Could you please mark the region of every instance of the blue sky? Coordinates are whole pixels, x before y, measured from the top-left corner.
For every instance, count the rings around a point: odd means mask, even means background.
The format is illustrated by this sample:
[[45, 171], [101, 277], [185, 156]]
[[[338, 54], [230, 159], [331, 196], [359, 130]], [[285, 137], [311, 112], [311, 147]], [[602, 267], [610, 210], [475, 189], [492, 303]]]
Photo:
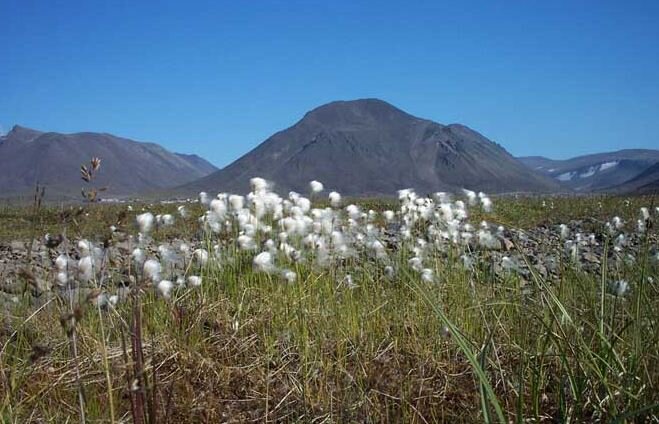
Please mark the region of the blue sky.
[[307, 111], [331, 100], [379, 97], [413, 114], [442, 123], [460, 122], [477, 130], [517, 155], [539, 154], [559, 158], [598, 151], [637, 147], [659, 148], [659, 1], [489, 1], [421, 2], [301, 1], [125, 2], [0, 0], [0, 124], [5, 131], [16, 123], [38, 129], [64, 132], [103, 131], [143, 141], [155, 141], [174, 151], [200, 154], [220, 167], [226, 165], [274, 133], [295, 123]]

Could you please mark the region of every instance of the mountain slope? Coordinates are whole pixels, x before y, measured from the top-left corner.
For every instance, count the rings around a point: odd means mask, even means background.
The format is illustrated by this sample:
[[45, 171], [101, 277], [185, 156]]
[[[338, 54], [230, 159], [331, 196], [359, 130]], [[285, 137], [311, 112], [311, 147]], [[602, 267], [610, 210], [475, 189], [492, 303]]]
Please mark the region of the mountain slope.
[[216, 170], [213, 165], [196, 156], [171, 153], [157, 144], [141, 143], [107, 134], [86, 132], [73, 134], [63, 134], [51, 132], [41, 132], [16, 125], [8, 134], [0, 138], [0, 197], [19, 196], [32, 191], [36, 182], [46, 185], [46, 194], [52, 198], [80, 197], [80, 189], [84, 185], [80, 178], [79, 168], [93, 157], [101, 157], [102, 163], [95, 186], [108, 188], [104, 195], [133, 195], [142, 192], [177, 186], [204, 176]]
[[535, 156], [518, 158], [520, 161], [532, 169], [554, 178], [565, 186], [577, 191], [583, 192], [612, 190], [616, 187], [635, 177], [659, 161], [659, 151], [644, 149], [629, 149], [618, 151], [581, 156], [565, 160], [556, 160]]
[[623, 193], [650, 194], [659, 194], [659, 161], [652, 166], [648, 168], [635, 177], [619, 185], [612, 188], [612, 191]]
[[251, 151], [225, 168], [199, 180], [181, 187], [180, 192], [190, 193], [201, 190], [213, 192], [221, 191], [242, 192], [247, 190], [250, 177], [260, 176], [274, 182], [278, 191], [294, 190], [306, 192], [310, 180], [317, 179], [323, 182], [327, 189], [337, 190], [346, 195], [393, 195], [397, 189], [412, 187], [422, 192], [458, 189], [464, 187], [491, 192], [532, 191], [552, 192], [560, 189], [557, 183], [528, 169], [502, 148], [473, 130], [459, 124], [443, 125], [410, 115], [381, 100], [365, 99], [333, 102], [312, 110], [293, 126], [275, 134]]

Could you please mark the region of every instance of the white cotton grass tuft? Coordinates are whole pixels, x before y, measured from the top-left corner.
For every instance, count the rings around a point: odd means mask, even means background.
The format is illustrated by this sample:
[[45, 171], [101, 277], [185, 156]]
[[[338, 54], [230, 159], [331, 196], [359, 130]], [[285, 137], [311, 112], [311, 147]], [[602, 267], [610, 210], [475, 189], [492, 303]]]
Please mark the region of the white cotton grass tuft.
[[177, 210], [180, 216], [185, 219], [186, 218], [189, 216], [189, 213], [187, 209], [184, 205], [181, 205], [177, 207]]
[[138, 265], [139, 265], [143, 264], [146, 258], [145, 254], [143, 250], [139, 248], [135, 248], [132, 252], [131, 255], [132, 261]]
[[490, 231], [485, 229], [481, 229], [478, 233], [478, 241], [481, 246], [488, 249], [497, 249], [501, 247], [500, 243], [498, 239], [492, 235]]
[[386, 265], [384, 269], [384, 274], [387, 279], [393, 279], [395, 276], [395, 270], [393, 266], [389, 265]]
[[169, 214], [163, 214], [165, 215], [161, 215], [159, 221], [158, 220], [159, 225], [166, 227], [171, 226], [173, 225], [175, 220], [173, 215]]
[[195, 259], [199, 264], [203, 266], [206, 265], [209, 259], [209, 254], [207, 250], [203, 249], [199, 248], [201, 249], [196, 249], [193, 253], [193, 255]]
[[157, 289], [160, 295], [166, 299], [169, 299], [171, 296], [171, 292], [174, 287], [174, 283], [172, 281], [168, 280], [160, 280], [157, 285]]
[[55, 263], [56, 268], [60, 271], [64, 271], [67, 269], [68, 263], [68, 259], [66, 255], [62, 254], [56, 258]]
[[250, 186], [253, 192], [256, 193], [262, 193], [268, 190], [268, 182], [264, 179], [260, 177], [255, 177], [250, 179]]
[[503, 256], [501, 261], [501, 265], [504, 270], [509, 271], [519, 271], [519, 267], [515, 261], [509, 257], [507, 256]]
[[422, 264], [422, 260], [418, 257], [412, 257], [412, 258], [408, 260], [408, 265], [414, 270], [418, 272], [422, 270], [423, 265]]
[[340, 194], [341, 193], [339, 193], [335, 191], [331, 191], [328, 196], [331, 207], [336, 208], [340, 207], [342, 198]]
[[77, 246], [81, 256], [89, 256], [91, 253], [92, 247], [91, 243], [87, 240], [83, 239], [83, 240], [78, 241]]
[[237, 240], [240, 249], [245, 251], [254, 250], [257, 248], [257, 245], [253, 238], [249, 236], [243, 234], [238, 237]]
[[344, 278], [341, 280], [340, 284], [344, 285], [349, 289], [354, 289], [360, 287], [355, 283], [354, 282], [352, 277], [350, 274], [346, 274]]
[[153, 214], [149, 212], [145, 212], [136, 216], [136, 221], [140, 232], [144, 234], [148, 234], [152, 228], [154, 223], [154, 219], [155, 219]]
[[426, 268], [425, 268], [421, 270], [421, 280], [427, 283], [433, 283], [434, 281], [434, 275], [432, 269]]
[[641, 218], [645, 221], [648, 221], [650, 218], [650, 213], [648, 208], [646, 207], [641, 207], [640, 210], [641, 214]]
[[230, 195], [228, 199], [229, 204], [231, 209], [233, 212], [237, 212], [241, 211], [244, 207], [244, 197], [239, 195]]
[[646, 229], [646, 221], [641, 219], [638, 219], [637, 222], [637, 232], [643, 234], [641, 233], [645, 233]]
[[200, 192], [198, 197], [199, 203], [201, 203], [203, 205], [207, 205], [210, 203], [210, 199], [207, 193], [203, 191], [201, 192]]
[[483, 195], [480, 200], [481, 200], [481, 204], [484, 211], [488, 213], [492, 212], [492, 206], [493, 204], [489, 197]]
[[629, 288], [629, 285], [627, 281], [623, 279], [615, 281], [613, 281], [610, 285], [610, 289], [612, 293], [616, 296], [620, 297], [625, 295]]
[[324, 187], [322, 183], [318, 181], [314, 180], [309, 183], [310, 188], [312, 193], [319, 193], [323, 191], [324, 189]]
[[613, 227], [617, 230], [621, 230], [624, 226], [624, 222], [623, 221], [620, 217], [616, 216], [613, 217], [612, 222]]
[[255, 271], [259, 272], [270, 273], [276, 270], [273, 262], [273, 258], [271, 253], [267, 251], [260, 253], [254, 257], [253, 262], [253, 266]]
[[155, 283], [160, 281], [161, 266], [159, 261], [152, 259], [150, 259], [145, 261], [143, 266], [143, 270], [145, 277]]
[[472, 206], [476, 205], [477, 200], [477, 196], [475, 192], [471, 190], [466, 189], [462, 189], [463, 192], [467, 198], [469, 205]]
[[189, 276], [187, 280], [188, 284], [192, 287], [200, 287], [202, 283], [202, 277], [193, 275], [194, 276]]
[[78, 262], [79, 279], [83, 282], [87, 282], [93, 279], [93, 272], [94, 264], [92, 259], [89, 255], [81, 258]]
[[295, 282], [297, 278], [297, 274], [294, 271], [290, 270], [283, 270], [282, 273], [282, 277], [290, 284], [294, 283]]
[[560, 235], [561, 239], [565, 240], [566, 239], [568, 238], [570, 233], [569, 229], [566, 224], [560, 224], [559, 227]]

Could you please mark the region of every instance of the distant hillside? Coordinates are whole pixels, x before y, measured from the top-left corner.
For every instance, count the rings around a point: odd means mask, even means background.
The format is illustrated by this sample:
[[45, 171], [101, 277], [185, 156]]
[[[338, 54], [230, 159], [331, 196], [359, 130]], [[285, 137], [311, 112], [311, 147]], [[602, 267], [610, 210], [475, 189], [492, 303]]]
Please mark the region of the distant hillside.
[[636, 177], [659, 161], [659, 150], [639, 149], [630, 149], [618, 151], [581, 156], [565, 160], [554, 160], [538, 156], [522, 157], [518, 159], [530, 168], [553, 178], [565, 186], [579, 192], [606, 191], [617, 191], [617, 187]]
[[612, 191], [624, 193], [649, 194], [659, 194], [659, 162], [648, 168], [638, 175], [622, 184], [612, 188]]
[[260, 176], [272, 181], [280, 192], [291, 190], [307, 192], [309, 180], [317, 179], [325, 184], [327, 189], [337, 190], [346, 195], [393, 195], [398, 189], [410, 187], [424, 193], [446, 190], [456, 190], [463, 187], [490, 192], [553, 192], [561, 189], [557, 182], [529, 169], [513, 157], [503, 148], [470, 128], [459, 124], [443, 125], [413, 116], [383, 101], [375, 99], [332, 102], [311, 111], [292, 127], [273, 135], [253, 150], [223, 169], [179, 188], [178, 192], [193, 193], [202, 190], [212, 192], [224, 191], [247, 192], [250, 177]]
[[197, 156], [172, 153], [156, 144], [138, 142], [108, 134], [86, 132], [73, 134], [63, 134], [51, 132], [42, 132], [16, 125], [7, 135], [0, 137], [0, 197], [20, 196], [32, 191], [36, 182], [47, 186], [46, 194], [52, 198], [80, 198], [80, 191], [84, 184], [80, 177], [80, 166], [95, 156], [101, 158], [102, 163], [96, 186], [107, 186], [106, 196], [134, 195], [139, 193], [177, 186], [204, 176], [216, 170], [214, 166]]

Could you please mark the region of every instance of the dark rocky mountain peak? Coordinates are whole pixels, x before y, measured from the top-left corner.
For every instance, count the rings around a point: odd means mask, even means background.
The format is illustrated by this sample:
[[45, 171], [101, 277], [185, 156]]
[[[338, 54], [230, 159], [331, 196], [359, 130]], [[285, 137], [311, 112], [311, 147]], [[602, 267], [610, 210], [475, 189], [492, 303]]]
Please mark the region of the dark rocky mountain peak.
[[258, 176], [268, 179], [282, 192], [289, 190], [306, 191], [309, 180], [318, 179], [329, 189], [337, 190], [348, 195], [393, 195], [398, 189], [410, 187], [426, 193], [442, 190], [457, 190], [463, 187], [493, 192], [529, 191], [552, 192], [560, 188], [556, 182], [525, 167], [501, 147], [474, 130], [460, 124], [444, 125], [413, 116], [384, 101], [376, 99], [361, 99], [349, 101], [335, 101], [313, 109], [291, 127], [273, 135], [247, 154], [225, 168], [199, 180], [181, 187], [181, 192], [190, 193], [200, 190], [242, 192], [248, 190], [249, 179]]

